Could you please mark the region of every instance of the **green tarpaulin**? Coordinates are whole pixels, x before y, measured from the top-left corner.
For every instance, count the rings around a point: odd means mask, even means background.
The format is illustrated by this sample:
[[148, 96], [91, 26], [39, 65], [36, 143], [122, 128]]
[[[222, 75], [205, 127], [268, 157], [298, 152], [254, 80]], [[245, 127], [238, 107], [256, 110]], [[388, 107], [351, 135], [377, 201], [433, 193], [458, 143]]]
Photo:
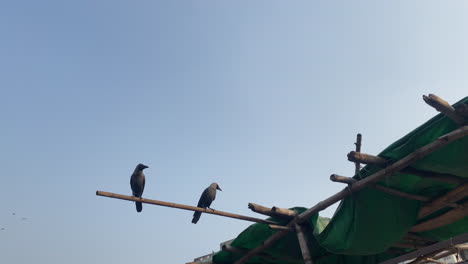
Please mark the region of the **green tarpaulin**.
[[[309, 219], [306, 232], [309, 242], [309, 247], [314, 263], [325, 264], [355, 263], [372, 264], [397, 256], [396, 252], [392, 254], [386, 253], [388, 248], [401, 240], [411, 227], [418, 223], [439, 215], [444, 212], [437, 212], [422, 219], [417, 219], [418, 211], [422, 204], [418, 201], [397, 197], [371, 188], [367, 188], [353, 194], [341, 202], [337, 210], [329, 223], [327, 219], [315, 215]], [[441, 136], [458, 128], [456, 124], [444, 115], [439, 114], [388, 147], [378, 155], [391, 161], [395, 162]], [[411, 165], [412, 168], [426, 171], [451, 174], [459, 177], [468, 178], [468, 136], [451, 143]], [[379, 182], [379, 184], [409, 193], [423, 195], [429, 197], [437, 197], [456, 187], [456, 185], [438, 182], [413, 175], [400, 173]], [[248, 263], [303, 263], [302, 256], [295, 232], [291, 232], [260, 255], [252, 258]], [[233, 241], [231, 245], [240, 249], [249, 250], [255, 248], [277, 231], [271, 230], [264, 224], [254, 224], [245, 230]], [[443, 240], [462, 233], [468, 232], [468, 216], [456, 222], [421, 234], [436, 240]], [[243, 255], [222, 251], [213, 256], [214, 263], [221, 264], [233, 263]], [[367, 165], [353, 178], [360, 179], [367, 177], [382, 168], [375, 166]], [[299, 213], [304, 212], [306, 208], [297, 207], [293, 209]], [[468, 103], [468, 96], [454, 105], [462, 103]]]

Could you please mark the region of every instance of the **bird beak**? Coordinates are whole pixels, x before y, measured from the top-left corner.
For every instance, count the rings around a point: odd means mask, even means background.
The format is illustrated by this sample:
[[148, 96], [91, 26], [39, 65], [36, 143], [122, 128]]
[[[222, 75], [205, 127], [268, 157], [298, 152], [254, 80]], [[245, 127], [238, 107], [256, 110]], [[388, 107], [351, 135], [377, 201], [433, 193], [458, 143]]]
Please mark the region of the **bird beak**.
[[149, 166], [144, 165], [144, 169], [149, 168]]
[[218, 187], [217, 185], [217, 190], [223, 191], [222, 190], [219, 186]]

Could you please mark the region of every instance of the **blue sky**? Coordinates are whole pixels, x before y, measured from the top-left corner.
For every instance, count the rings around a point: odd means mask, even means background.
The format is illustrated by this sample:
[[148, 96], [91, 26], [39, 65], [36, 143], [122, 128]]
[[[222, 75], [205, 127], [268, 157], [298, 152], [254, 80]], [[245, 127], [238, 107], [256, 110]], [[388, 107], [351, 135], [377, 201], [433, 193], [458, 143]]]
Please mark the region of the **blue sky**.
[[[358, 132], [363, 134], [363, 151], [374, 155], [437, 113], [421, 99], [422, 94], [434, 93], [452, 103], [468, 95], [467, 4], [461, 1], [154, 1], [7, 1], [0, 4], [0, 118], [2, 125], [0, 136], [2, 178], [0, 198], [0, 262], [13, 264], [36, 263], [184, 263], [217, 249], [220, 242], [233, 238], [250, 223], [204, 214], [197, 225], [191, 224], [191, 212], [146, 205], [138, 215], [132, 203], [95, 196], [96, 190], [130, 194], [129, 177], [138, 162], [149, 165], [144, 197], [195, 205], [202, 191], [212, 182], [217, 181], [222, 189], [213, 205], [215, 209], [249, 215], [248, 202], [280, 207], [311, 206], [344, 187], [327, 179], [333, 173], [351, 176], [354, 168], [346, 159]], [[334, 207], [321, 213], [325, 216], [333, 215]]]

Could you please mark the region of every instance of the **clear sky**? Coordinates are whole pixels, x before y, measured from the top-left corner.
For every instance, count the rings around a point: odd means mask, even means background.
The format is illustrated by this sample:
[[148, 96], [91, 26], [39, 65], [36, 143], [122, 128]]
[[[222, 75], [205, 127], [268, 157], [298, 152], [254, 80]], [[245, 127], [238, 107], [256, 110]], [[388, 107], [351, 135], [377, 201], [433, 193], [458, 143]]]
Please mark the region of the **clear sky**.
[[[0, 263], [18, 264], [41, 263], [59, 264], [110, 263], [117, 264], [184, 263], [219, 248], [219, 243], [235, 237], [251, 223], [204, 214], [196, 226], [191, 223], [191, 212], [148, 205], [138, 214], [133, 203], [95, 196], [96, 189], [130, 195], [129, 177], [138, 162], [147, 163], [145, 197], [174, 202], [195, 205], [204, 188], [216, 180], [224, 191], [219, 192], [213, 208], [241, 214], [254, 215], [247, 207], [248, 202], [280, 207], [311, 206], [344, 187], [327, 179], [333, 173], [351, 176], [355, 166], [346, 160], [346, 153], [353, 149], [356, 133], [363, 133], [363, 151], [374, 155], [436, 114], [421, 98], [422, 94], [434, 93], [452, 103], [468, 95], [468, 4], [463, 1], [96, 1], [3, 1], [0, 5], [0, 163], [2, 168], [0, 191]], [[321, 215], [332, 216], [333, 207]]]

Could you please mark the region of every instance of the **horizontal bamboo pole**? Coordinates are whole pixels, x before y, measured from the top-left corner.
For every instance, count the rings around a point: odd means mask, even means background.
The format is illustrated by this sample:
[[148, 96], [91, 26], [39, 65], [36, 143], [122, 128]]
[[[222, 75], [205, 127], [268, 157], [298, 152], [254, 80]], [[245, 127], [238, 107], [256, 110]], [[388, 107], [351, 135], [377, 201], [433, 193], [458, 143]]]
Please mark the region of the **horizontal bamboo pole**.
[[[412, 200], [416, 200], [424, 202], [428, 202], [432, 199], [430, 198], [425, 196], [407, 193], [388, 187], [376, 184], [372, 184], [370, 187], [374, 188], [383, 192], [396, 196]], [[353, 184], [359, 181], [355, 179], [354, 178], [342, 176], [334, 174], [333, 173], [330, 177], [331, 180], [335, 182], [339, 182], [349, 184]], [[452, 207], [457, 207], [457, 205], [453, 203], [451, 204], [445, 204]]]
[[405, 238], [409, 238], [410, 239], [424, 241], [422, 242], [432, 243], [436, 242], [435, 240], [415, 234], [416, 233], [407, 233], [405, 236]]
[[[433, 180], [453, 184], [460, 184], [467, 181], [466, 179], [449, 174], [424, 171], [408, 167], [401, 170], [402, 173], [414, 175]], [[379, 166], [384, 166], [390, 162], [380, 157], [379, 157], [361, 153], [356, 153], [352, 151], [348, 155], [348, 160], [351, 155], [351, 161], [356, 162], [360, 162], [366, 164], [371, 164]]]
[[392, 247], [400, 248], [411, 249], [417, 249], [422, 248], [426, 245], [417, 244], [419, 243], [402, 242], [399, 242], [394, 244], [393, 243]]
[[445, 207], [446, 205], [447, 204], [454, 203], [468, 196], [468, 183], [465, 183], [465, 184], [458, 187], [444, 195], [434, 200], [428, 204], [422, 207], [419, 212], [418, 218], [422, 218]]
[[414, 226], [409, 230], [412, 232], [422, 232], [438, 228], [455, 222], [462, 219], [468, 215], [468, 202], [465, 202], [458, 207], [447, 212], [437, 217], [433, 218], [421, 223]]
[[457, 184], [457, 185], [467, 181], [466, 179], [449, 174], [442, 173], [438, 173], [420, 170], [409, 167], [407, 167], [401, 171], [402, 173], [415, 175], [424, 178], [431, 179], [431, 180], [443, 182], [451, 184]]
[[448, 264], [445, 262], [441, 261], [431, 258], [426, 258], [425, 260], [429, 262], [440, 264]]
[[438, 251], [442, 249], [450, 248], [454, 245], [461, 244], [467, 242], [468, 242], [468, 233], [464, 233], [464, 234], [459, 235], [450, 239], [433, 244], [424, 248], [419, 249], [398, 257], [385, 261], [379, 264], [395, 264], [403, 262], [407, 260], [409, 260]]
[[271, 209], [267, 207], [253, 203], [248, 203], [248, 208], [255, 212], [269, 216], [289, 219], [293, 218], [297, 214], [295, 211], [287, 209], [275, 207], [271, 208]]
[[461, 126], [465, 123], [464, 118], [458, 115], [455, 111], [454, 107], [452, 107], [449, 103], [437, 96], [433, 94], [429, 94], [428, 96], [423, 95], [423, 99], [426, 103], [434, 108], [438, 111], [441, 112], [451, 119], [457, 124]]
[[386, 159], [368, 154], [363, 153], [354, 151], [352, 151], [347, 154], [347, 157], [349, 161], [357, 163], [370, 164], [382, 166], [385, 166], [388, 162]]
[[330, 181], [336, 182], [348, 184], [353, 184], [359, 180], [357, 180], [351, 177], [348, 177], [335, 174], [330, 175]]
[[101, 196], [131, 201], [137, 201], [143, 203], [181, 209], [185, 210], [202, 212], [204, 213], [216, 215], [242, 220], [259, 223], [279, 225], [276, 222], [247, 216], [240, 215], [222, 211], [202, 208], [198, 207], [180, 204], [149, 199], [130, 196], [101, 191], [96, 191], [96, 195]]
[[[296, 223], [302, 223], [316, 213], [327, 208], [337, 202], [349, 196], [352, 191], [358, 191], [388, 176], [390, 176], [396, 173], [428, 155], [452, 142], [468, 135], [468, 126], [464, 126], [438, 138], [434, 141], [416, 150], [412, 153], [389, 166], [367, 177], [352, 185], [347, 187], [339, 192], [320, 202], [299, 215], [299, 216], [291, 221], [287, 226], [292, 226]], [[271, 236], [260, 245], [254, 249], [253, 249], [242, 258], [234, 264], [242, 264], [249, 260], [249, 259], [270, 246], [279, 239], [288, 233], [285, 231], [280, 231]]]
[[292, 228], [286, 226], [276, 225], [268, 225], [270, 229], [282, 231], [292, 231]]

